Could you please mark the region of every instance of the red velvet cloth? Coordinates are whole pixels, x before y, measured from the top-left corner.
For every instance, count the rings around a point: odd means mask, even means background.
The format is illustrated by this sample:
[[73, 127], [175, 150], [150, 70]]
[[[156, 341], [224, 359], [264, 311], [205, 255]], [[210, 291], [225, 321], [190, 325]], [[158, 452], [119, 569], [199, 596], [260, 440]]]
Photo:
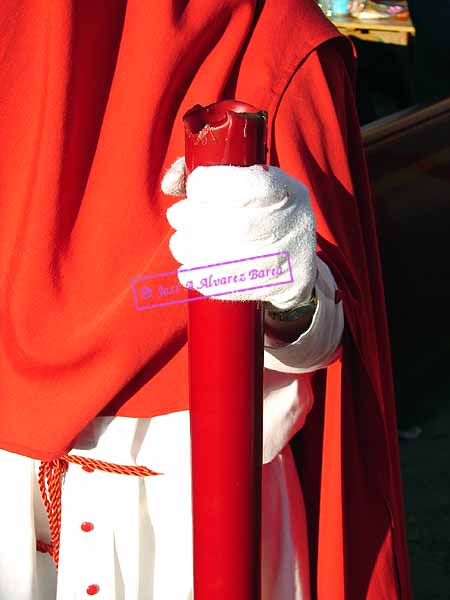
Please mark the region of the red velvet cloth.
[[308, 513], [315, 593], [318, 600], [410, 600], [410, 590], [385, 310], [373, 213], [351, 89], [353, 62], [350, 48], [312, 1], [198, 0], [164, 2], [47, 0], [3, 0], [0, 9], [0, 448], [48, 461], [66, 452], [85, 425], [100, 413], [145, 418], [187, 408], [186, 304], [178, 304], [146, 311], [136, 311], [131, 288], [132, 278], [177, 270], [167, 245], [171, 231], [164, 214], [171, 200], [158, 191], [163, 171], [184, 149], [182, 114], [196, 102], [204, 105], [233, 96], [269, 111], [269, 159], [310, 186], [318, 222], [319, 253], [332, 270], [343, 295], [346, 323], [342, 361], [314, 375], [315, 405], [297, 446]]

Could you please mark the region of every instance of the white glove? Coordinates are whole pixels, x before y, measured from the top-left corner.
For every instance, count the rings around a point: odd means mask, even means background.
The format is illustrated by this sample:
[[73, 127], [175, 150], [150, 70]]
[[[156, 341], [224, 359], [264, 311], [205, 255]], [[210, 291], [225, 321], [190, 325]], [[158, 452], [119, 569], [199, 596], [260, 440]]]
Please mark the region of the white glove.
[[[186, 179], [185, 162], [183, 156], [169, 168], [162, 181], [162, 192], [171, 195], [186, 195], [186, 199], [177, 202], [167, 209], [167, 220], [176, 231], [172, 236], [169, 244], [173, 257], [183, 265], [178, 271], [178, 279], [184, 287], [197, 289], [201, 294], [225, 300], [264, 300], [283, 311], [308, 302], [312, 294], [317, 274], [315, 220], [306, 186], [276, 167], [253, 166], [249, 167], [221, 166], [197, 167]], [[217, 265], [227, 261], [234, 261], [228, 264]]]

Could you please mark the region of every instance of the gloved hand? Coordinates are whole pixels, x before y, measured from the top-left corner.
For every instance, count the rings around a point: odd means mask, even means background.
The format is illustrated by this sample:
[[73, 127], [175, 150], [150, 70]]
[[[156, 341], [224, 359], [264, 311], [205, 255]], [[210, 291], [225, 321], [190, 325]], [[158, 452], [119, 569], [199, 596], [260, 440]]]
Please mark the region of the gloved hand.
[[[273, 307], [285, 310], [309, 302], [317, 274], [315, 220], [306, 186], [276, 167], [253, 166], [249, 167], [221, 166], [197, 167], [187, 178], [184, 156], [173, 163], [164, 176], [161, 187], [164, 194], [187, 196], [167, 209], [167, 220], [176, 231], [172, 236], [169, 244], [173, 257], [183, 265], [178, 271], [179, 282], [185, 287], [192, 287], [205, 295], [225, 300], [263, 300], [271, 303]], [[189, 271], [183, 270], [254, 257], [260, 257], [281, 252], [286, 253], [248, 261], [235, 262], [219, 267]], [[205, 273], [215, 275], [206, 280], [217, 285], [217, 294], [227, 292], [225, 295], [215, 296], [216, 290], [206, 285]], [[292, 278], [286, 256], [288, 252]]]

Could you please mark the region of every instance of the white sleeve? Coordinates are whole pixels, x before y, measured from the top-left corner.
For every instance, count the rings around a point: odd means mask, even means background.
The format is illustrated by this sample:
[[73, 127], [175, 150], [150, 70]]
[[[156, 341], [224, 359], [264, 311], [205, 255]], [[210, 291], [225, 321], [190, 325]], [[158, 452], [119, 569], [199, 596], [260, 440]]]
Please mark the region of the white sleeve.
[[307, 331], [301, 334], [299, 338], [293, 342], [287, 344], [266, 334], [264, 338], [264, 367], [276, 371], [287, 373], [305, 373], [314, 371], [329, 365], [337, 358], [344, 327], [344, 316], [343, 309], [336, 283], [330, 269], [321, 259], [317, 256], [318, 274], [315, 289], [318, 302], [311, 325]]

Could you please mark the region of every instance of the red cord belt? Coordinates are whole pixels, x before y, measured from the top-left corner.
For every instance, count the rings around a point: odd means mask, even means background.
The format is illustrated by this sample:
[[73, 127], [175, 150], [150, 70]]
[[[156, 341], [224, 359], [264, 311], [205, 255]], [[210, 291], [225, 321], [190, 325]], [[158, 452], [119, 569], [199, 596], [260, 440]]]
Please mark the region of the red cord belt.
[[84, 471], [92, 472], [97, 469], [106, 472], [143, 477], [147, 476], [162, 475], [144, 466], [131, 466], [119, 465], [79, 456], [65, 454], [58, 458], [51, 461], [41, 461], [38, 478], [39, 486], [48, 517], [51, 539], [50, 544], [40, 541], [36, 541], [36, 547], [39, 552], [49, 552], [55, 564], [56, 570], [58, 570], [61, 521], [62, 478], [68, 468], [68, 462], [81, 465]]

